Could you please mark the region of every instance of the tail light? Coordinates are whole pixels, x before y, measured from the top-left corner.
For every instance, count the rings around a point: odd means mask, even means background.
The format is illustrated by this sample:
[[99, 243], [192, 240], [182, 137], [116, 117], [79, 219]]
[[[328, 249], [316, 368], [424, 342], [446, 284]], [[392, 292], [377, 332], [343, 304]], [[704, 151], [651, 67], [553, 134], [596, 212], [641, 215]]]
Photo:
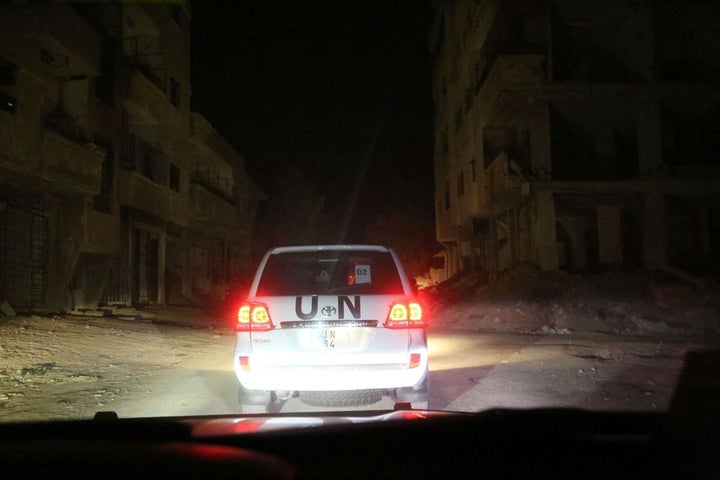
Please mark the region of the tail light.
[[415, 368], [419, 366], [420, 366], [422, 358], [420, 353], [411, 353], [409, 357], [409, 367], [411, 368]]
[[238, 358], [239, 364], [242, 370], [247, 371], [251, 370], [250, 363], [250, 357], [248, 356], [239, 356]]
[[390, 328], [424, 328], [426, 325], [423, 315], [423, 311], [421, 306], [418, 302], [412, 301], [405, 301], [392, 304], [387, 318], [385, 322], [385, 327]]
[[263, 331], [272, 330], [274, 327], [266, 305], [258, 303], [252, 303], [250, 304], [244, 304], [239, 308], [237, 321], [235, 329], [238, 331]]

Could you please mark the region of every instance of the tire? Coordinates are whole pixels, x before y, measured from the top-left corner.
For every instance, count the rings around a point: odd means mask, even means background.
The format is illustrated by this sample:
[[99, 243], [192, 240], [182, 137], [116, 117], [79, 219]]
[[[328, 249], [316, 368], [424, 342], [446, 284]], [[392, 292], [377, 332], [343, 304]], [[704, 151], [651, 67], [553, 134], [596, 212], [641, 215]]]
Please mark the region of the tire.
[[397, 388], [394, 393], [393, 398], [395, 402], [410, 402], [412, 408], [415, 409], [427, 410], [429, 405], [428, 399], [429, 385], [429, 377], [427, 374], [422, 382], [418, 385], [414, 387], [409, 387]]
[[272, 395], [270, 391], [256, 390], [249, 390], [240, 385], [239, 389], [238, 398], [241, 413], [268, 413], [270, 410], [270, 406], [272, 399]]
[[325, 407], [346, 407], [367, 405], [375, 403], [382, 399], [383, 389], [367, 389], [365, 390], [335, 391], [304, 391], [300, 392], [299, 399], [307, 405]]

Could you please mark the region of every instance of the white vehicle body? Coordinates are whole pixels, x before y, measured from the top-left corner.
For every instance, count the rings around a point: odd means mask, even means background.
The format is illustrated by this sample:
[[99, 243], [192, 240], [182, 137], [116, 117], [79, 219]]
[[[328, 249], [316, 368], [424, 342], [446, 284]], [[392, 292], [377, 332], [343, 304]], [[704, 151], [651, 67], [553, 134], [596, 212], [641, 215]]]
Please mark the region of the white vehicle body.
[[[246, 315], [253, 315], [255, 306], [260, 306], [261, 321], [268, 322], [255, 324], [246, 317], [239, 324], [234, 352], [234, 368], [241, 387], [241, 404], [243, 392], [268, 392], [276, 397], [291, 392], [302, 397], [302, 392], [333, 391], [383, 390], [391, 393], [403, 388], [423, 392], [419, 398], [420, 407], [427, 408], [428, 355], [425, 319], [419, 318], [403, 322], [400, 316], [403, 308], [421, 309], [413, 299], [414, 293], [395, 252], [386, 247], [370, 245], [323, 245], [275, 248], [266, 253], [259, 266], [244, 306]], [[400, 305], [399, 322], [394, 322], [389, 317], [392, 305]]]

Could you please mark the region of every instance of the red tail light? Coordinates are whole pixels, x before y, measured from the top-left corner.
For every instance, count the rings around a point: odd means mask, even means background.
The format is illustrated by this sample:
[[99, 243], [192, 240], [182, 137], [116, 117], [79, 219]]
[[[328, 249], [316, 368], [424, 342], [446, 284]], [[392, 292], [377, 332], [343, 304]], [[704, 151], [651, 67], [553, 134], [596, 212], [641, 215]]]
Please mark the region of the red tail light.
[[409, 366], [410, 368], [414, 368], [418, 367], [421, 363], [421, 354], [417, 353], [411, 353], [409, 357]]
[[238, 311], [238, 316], [236, 326], [236, 331], [263, 331], [272, 330], [274, 327], [266, 305], [257, 303], [255, 303], [242, 305]]
[[247, 371], [251, 370], [250, 363], [250, 357], [248, 356], [239, 356], [238, 360], [240, 365], [241, 369]]
[[426, 326], [421, 305], [417, 302], [413, 301], [405, 301], [392, 304], [387, 318], [385, 322], [385, 327], [390, 328], [422, 328]]

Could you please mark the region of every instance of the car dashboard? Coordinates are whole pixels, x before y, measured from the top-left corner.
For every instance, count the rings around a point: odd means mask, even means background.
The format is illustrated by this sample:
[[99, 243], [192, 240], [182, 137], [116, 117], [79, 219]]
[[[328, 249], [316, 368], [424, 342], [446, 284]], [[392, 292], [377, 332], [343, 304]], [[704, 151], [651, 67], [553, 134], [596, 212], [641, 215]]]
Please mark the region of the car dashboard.
[[668, 412], [601, 412], [556, 408], [525, 410], [498, 409], [475, 413], [460, 413], [409, 409], [409, 404], [396, 404], [392, 411], [331, 412], [120, 419], [112, 412], [99, 412], [94, 419], [0, 424], [0, 475], [4, 478], [98, 478], [257, 479], [374, 478], [601, 479], [714, 479], [720, 476], [720, 352], [689, 353]]
[[475, 414], [406, 410], [383, 412], [361, 412], [267, 416], [263, 415], [119, 419], [111, 413], [98, 414], [94, 420], [26, 423], [0, 425], [1, 476], [91, 478], [241, 478], [245, 479], [364, 478], [717, 478], [720, 468], [716, 423], [691, 423], [692, 431], [676, 426], [672, 414], [623, 412], [608, 413], [561, 409], [538, 410], [493, 410]]

